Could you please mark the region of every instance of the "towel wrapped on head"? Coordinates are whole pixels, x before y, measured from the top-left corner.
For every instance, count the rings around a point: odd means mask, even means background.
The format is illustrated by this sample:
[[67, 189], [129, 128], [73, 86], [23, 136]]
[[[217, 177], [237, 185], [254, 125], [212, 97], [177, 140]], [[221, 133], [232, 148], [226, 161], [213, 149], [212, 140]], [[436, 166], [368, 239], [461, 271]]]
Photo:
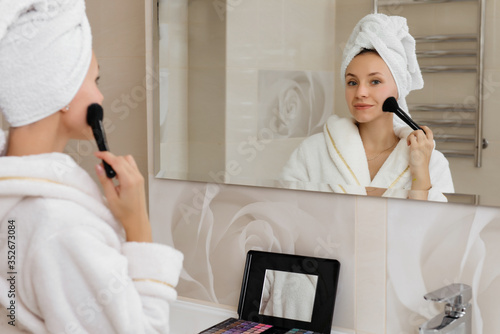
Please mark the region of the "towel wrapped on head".
[[68, 105], [77, 93], [88, 71], [92, 55], [92, 37], [89, 23], [86, 16], [84, 0], [0, 0], [0, 109], [12, 127], [17, 127], [33, 123], [54, 113]]
[[[423, 80], [416, 55], [415, 46], [415, 40], [409, 33], [406, 19], [399, 16], [388, 16], [384, 14], [369, 14], [359, 21], [355, 27], [348, 41], [343, 53], [343, 59], [341, 67], [341, 80], [345, 81], [345, 72], [352, 59], [364, 49], [371, 49], [376, 50], [381, 57], [386, 63], [394, 78], [398, 89], [398, 103], [401, 109], [409, 114], [408, 108], [406, 102], [406, 97], [410, 91], [423, 88]], [[405, 124], [395, 116], [394, 121], [395, 127], [404, 126]]]

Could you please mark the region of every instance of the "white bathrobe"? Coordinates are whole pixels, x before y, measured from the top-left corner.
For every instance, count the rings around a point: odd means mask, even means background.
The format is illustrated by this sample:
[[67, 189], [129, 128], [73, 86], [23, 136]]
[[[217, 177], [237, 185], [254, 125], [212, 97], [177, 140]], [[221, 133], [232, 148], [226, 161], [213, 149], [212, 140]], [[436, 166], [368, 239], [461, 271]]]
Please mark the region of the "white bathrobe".
[[[409, 127], [401, 127], [395, 131], [400, 140], [374, 178], [371, 181], [365, 150], [357, 127], [352, 118], [340, 118], [336, 115], [332, 115], [324, 126], [324, 131], [305, 139], [293, 153], [282, 171], [281, 180], [289, 187], [308, 190], [336, 192], [363, 195], [367, 195], [365, 187], [374, 187], [387, 189], [383, 197], [407, 197], [412, 183], [409, 165], [409, 148], [406, 143], [407, 137], [412, 131]], [[439, 201], [448, 201], [442, 193], [454, 193], [454, 188], [448, 162], [444, 155], [437, 150], [433, 150], [429, 167], [432, 187], [428, 195], [428, 200]]]
[[[177, 298], [175, 288], [181, 270], [183, 257], [180, 252], [165, 245], [150, 243], [125, 242], [123, 227], [115, 219], [104, 203], [99, 189], [87, 173], [82, 169], [67, 155], [60, 153], [52, 153], [20, 157], [0, 157], [0, 332], [4, 334], [28, 331], [39, 334], [46, 333], [167, 333], [169, 326], [169, 302]], [[12, 268], [7, 267], [8, 247], [16, 253]], [[6, 309], [15, 302], [15, 326], [9, 325], [11, 311]], [[15, 220], [15, 232], [8, 232], [11, 220]], [[9, 235], [16, 237], [8, 244], [7, 239]], [[13, 281], [6, 280], [13, 277]]]

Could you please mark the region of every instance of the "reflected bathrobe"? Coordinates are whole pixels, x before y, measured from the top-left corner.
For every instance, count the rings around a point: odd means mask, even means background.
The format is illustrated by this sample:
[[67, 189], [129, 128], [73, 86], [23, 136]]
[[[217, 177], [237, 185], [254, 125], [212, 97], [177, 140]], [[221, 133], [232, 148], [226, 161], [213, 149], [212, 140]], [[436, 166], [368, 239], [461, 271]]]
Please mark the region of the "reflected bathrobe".
[[[325, 191], [363, 195], [367, 195], [365, 187], [374, 187], [387, 189], [383, 197], [407, 197], [412, 182], [409, 165], [409, 147], [406, 142], [408, 136], [413, 130], [407, 126], [397, 128], [395, 131], [400, 140], [374, 178], [371, 180], [365, 151], [355, 120], [351, 118], [341, 118], [336, 115], [332, 115], [325, 124], [323, 133], [319, 133], [305, 139], [292, 154], [282, 171], [280, 178], [282, 184], [292, 188], [317, 191]], [[442, 153], [434, 149], [432, 153], [429, 167], [432, 187], [429, 191], [428, 200], [439, 201], [448, 201], [442, 193], [454, 193], [454, 188], [448, 162]]]
[[[176, 286], [182, 265], [183, 255], [169, 246], [152, 243], [126, 242], [123, 228], [115, 219], [105, 204], [99, 189], [87, 173], [67, 155], [59, 152], [21, 157], [0, 157], [0, 305], [0, 333], [19, 333], [27, 331], [39, 334], [48, 333], [167, 333], [169, 322], [169, 302], [176, 298]], [[13, 255], [13, 262], [7, 263], [7, 254]], [[13, 302], [15, 311], [7, 310]]]

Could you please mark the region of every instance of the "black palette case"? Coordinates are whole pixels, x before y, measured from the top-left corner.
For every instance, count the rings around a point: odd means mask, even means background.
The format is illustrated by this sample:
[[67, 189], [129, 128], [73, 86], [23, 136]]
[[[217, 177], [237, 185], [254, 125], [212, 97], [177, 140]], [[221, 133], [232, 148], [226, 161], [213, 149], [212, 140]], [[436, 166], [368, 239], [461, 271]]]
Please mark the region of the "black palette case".
[[[269, 325], [259, 331], [265, 334], [272, 333], [330, 333], [331, 329], [339, 275], [340, 264], [337, 260], [322, 258], [258, 251], [248, 251], [238, 307], [239, 322], [250, 322]], [[229, 319], [200, 333], [224, 333], [223, 329], [231, 323], [235, 323], [236, 319]], [[243, 330], [234, 333], [248, 333]]]

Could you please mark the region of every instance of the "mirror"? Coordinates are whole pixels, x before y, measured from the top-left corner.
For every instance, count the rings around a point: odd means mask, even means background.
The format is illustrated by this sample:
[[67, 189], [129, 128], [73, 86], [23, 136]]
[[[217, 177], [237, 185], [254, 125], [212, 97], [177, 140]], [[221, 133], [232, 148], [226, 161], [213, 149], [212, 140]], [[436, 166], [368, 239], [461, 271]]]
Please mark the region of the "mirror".
[[[280, 174], [291, 154], [304, 139], [323, 130], [323, 125], [332, 114], [349, 117], [339, 73], [343, 47], [357, 21], [373, 10], [373, 0], [346, 2], [331, 0], [306, 1], [281, 0], [265, 2], [254, 0], [158, 0], [157, 58], [159, 77], [155, 110], [155, 176], [161, 178], [257, 186], [288, 188], [290, 183], [280, 181]], [[500, 181], [497, 170], [500, 160], [498, 145], [500, 137], [494, 126], [500, 122], [496, 107], [500, 101], [497, 63], [494, 58], [497, 46], [494, 42], [494, 19], [488, 16], [480, 19], [479, 1], [464, 1], [427, 4], [409, 4], [404, 0], [389, 3], [379, 0], [379, 12], [406, 17], [412, 34], [417, 40], [417, 48], [425, 83], [424, 89], [412, 92], [407, 99], [412, 117], [420, 124], [429, 125], [436, 137], [436, 148], [446, 154], [449, 162], [456, 194], [447, 194], [448, 202], [499, 206], [500, 196], [496, 190]], [[483, 71], [476, 71], [480, 44], [475, 38], [482, 22], [485, 28]], [[376, 188], [370, 195], [413, 198], [408, 192], [396, 188], [389, 193]], [[477, 116], [478, 74], [482, 72], [482, 118]], [[333, 192], [335, 187], [327, 184], [305, 185], [298, 188]], [[453, 40], [430, 42], [418, 36], [462, 36]], [[478, 133], [490, 143], [486, 149], [476, 150]], [[454, 50], [445, 57], [440, 53], [441, 49]], [[476, 155], [481, 166], [476, 168]]]
[[311, 321], [317, 284], [318, 276], [314, 275], [273, 270], [266, 270], [264, 283], [259, 310], [259, 314], [307, 322]]

